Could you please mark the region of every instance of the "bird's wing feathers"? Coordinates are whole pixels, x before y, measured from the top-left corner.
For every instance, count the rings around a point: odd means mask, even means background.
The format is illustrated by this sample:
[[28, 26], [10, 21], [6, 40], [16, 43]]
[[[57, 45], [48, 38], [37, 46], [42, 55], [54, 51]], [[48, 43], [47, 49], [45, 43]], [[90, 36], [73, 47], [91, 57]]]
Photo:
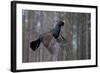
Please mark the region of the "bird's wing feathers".
[[51, 32], [47, 32], [43, 34], [43, 39], [42, 37], [43, 40], [42, 41], [45, 47], [49, 47], [48, 46], [50, 42], [53, 37]]

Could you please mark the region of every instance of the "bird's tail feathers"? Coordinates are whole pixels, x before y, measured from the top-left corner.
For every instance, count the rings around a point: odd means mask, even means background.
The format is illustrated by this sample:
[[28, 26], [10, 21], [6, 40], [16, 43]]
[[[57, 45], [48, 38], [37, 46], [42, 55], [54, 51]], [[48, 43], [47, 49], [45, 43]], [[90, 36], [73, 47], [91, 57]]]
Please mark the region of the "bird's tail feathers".
[[41, 42], [41, 39], [40, 38], [36, 40], [31, 42], [30, 44], [30, 48], [34, 51], [38, 48]]

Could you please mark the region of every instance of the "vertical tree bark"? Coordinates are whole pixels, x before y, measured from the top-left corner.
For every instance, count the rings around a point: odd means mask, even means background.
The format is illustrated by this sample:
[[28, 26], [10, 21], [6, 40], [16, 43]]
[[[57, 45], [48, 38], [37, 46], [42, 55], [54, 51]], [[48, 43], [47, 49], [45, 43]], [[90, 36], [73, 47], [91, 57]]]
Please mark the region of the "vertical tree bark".
[[29, 16], [28, 15], [28, 11], [24, 11], [23, 14], [24, 14], [23, 17], [23, 30], [22, 28], [23, 32], [22, 30], [23, 34], [22, 36], [23, 38], [23, 62], [28, 62], [29, 58], [28, 60], [29, 56], [28, 43], [28, 34], [27, 36], [28, 30], [28, 22]]

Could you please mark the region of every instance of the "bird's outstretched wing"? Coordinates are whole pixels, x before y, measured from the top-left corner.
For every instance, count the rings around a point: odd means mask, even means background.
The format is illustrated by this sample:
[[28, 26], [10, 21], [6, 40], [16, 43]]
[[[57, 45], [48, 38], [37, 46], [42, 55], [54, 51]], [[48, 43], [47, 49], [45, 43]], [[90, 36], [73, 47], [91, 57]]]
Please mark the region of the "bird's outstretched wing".
[[47, 48], [49, 52], [50, 52], [52, 56], [52, 60], [55, 61], [57, 61], [59, 56], [59, 53], [61, 48], [59, 44], [55, 38], [53, 37], [49, 43], [48, 48]]

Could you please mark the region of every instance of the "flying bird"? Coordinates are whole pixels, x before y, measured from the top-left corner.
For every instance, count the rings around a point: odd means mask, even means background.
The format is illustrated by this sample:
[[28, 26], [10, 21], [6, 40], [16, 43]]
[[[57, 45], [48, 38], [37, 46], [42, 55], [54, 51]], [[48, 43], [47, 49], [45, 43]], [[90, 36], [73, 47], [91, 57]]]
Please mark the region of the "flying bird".
[[[34, 51], [39, 47], [42, 42], [43, 44], [46, 48], [48, 48], [52, 39], [58, 39], [59, 35], [60, 36], [62, 37], [62, 39], [64, 39], [63, 36], [61, 35], [60, 34], [62, 25], [63, 26], [64, 26], [64, 22], [62, 21], [58, 21], [54, 28], [47, 32], [40, 35], [39, 38], [35, 40], [30, 42], [30, 48]], [[52, 46], [52, 43], [51, 44]]]

